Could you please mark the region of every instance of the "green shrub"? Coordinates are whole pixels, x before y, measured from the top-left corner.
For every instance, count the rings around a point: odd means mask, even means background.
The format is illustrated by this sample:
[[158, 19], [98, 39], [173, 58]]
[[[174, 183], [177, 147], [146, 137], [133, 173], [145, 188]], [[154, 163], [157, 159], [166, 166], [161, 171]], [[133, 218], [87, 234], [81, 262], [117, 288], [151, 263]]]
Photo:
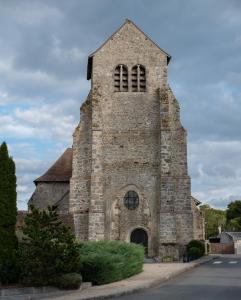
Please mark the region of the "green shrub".
[[9, 251], [9, 253], [5, 255], [5, 258], [0, 260], [0, 282], [3, 284], [13, 283], [17, 283], [19, 279], [19, 263], [17, 253], [17, 251]]
[[93, 241], [91, 242], [87, 242], [80, 244], [79, 250], [80, 254], [80, 259], [81, 265], [80, 272], [82, 275], [84, 281], [89, 281], [96, 285], [108, 283], [120, 280], [129, 277], [142, 271], [144, 256], [144, 249], [142, 246], [134, 244], [117, 241]]
[[82, 277], [80, 274], [76, 273], [67, 273], [69, 274], [64, 274], [58, 277], [54, 280], [53, 285], [58, 287], [62, 289], [79, 289], [81, 285], [82, 281]]
[[52, 283], [52, 279], [66, 273], [79, 272], [79, 253], [78, 246], [71, 231], [59, 221], [55, 207], [49, 207], [48, 210], [41, 210], [31, 207], [31, 212], [25, 219], [25, 224], [23, 230], [24, 236], [23, 241], [20, 245], [20, 270], [21, 268], [20, 278], [21, 284], [39, 286], [48, 285]]
[[192, 240], [188, 243], [187, 248], [187, 252], [188, 256], [190, 256], [189, 253], [190, 249], [193, 248], [198, 248], [200, 251], [200, 255], [199, 257], [203, 256], [205, 253], [205, 247], [204, 243], [198, 240]]
[[190, 249], [189, 247], [188, 254], [191, 259], [192, 260], [200, 258], [202, 255], [202, 253], [200, 249], [195, 247], [191, 247]]
[[201, 257], [205, 254], [205, 247], [204, 243], [198, 240], [193, 240], [189, 242], [187, 246], [187, 251], [188, 259], [191, 260], [197, 259]]

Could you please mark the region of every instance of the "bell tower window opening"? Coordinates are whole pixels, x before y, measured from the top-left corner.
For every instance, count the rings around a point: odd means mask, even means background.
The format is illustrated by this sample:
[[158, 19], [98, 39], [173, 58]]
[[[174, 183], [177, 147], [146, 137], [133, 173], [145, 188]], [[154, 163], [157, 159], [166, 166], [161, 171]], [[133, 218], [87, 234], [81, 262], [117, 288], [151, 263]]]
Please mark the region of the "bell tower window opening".
[[114, 77], [114, 90], [117, 92], [128, 92], [128, 70], [126, 66], [122, 64], [120, 64], [115, 68]]
[[132, 75], [131, 79], [132, 87], [132, 92], [145, 92], [146, 90], [146, 74], [145, 67], [141, 65], [137, 64], [139, 65], [135, 65], [132, 69]]

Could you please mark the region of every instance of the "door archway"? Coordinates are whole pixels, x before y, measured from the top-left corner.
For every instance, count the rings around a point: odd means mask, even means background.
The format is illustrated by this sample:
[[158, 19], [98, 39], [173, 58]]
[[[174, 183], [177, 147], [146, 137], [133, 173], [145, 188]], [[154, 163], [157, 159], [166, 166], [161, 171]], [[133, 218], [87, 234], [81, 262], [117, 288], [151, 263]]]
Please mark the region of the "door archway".
[[131, 231], [130, 242], [138, 244], [143, 245], [145, 249], [145, 254], [149, 253], [148, 252], [148, 237], [147, 233], [144, 229], [140, 228], [136, 228], [132, 232]]

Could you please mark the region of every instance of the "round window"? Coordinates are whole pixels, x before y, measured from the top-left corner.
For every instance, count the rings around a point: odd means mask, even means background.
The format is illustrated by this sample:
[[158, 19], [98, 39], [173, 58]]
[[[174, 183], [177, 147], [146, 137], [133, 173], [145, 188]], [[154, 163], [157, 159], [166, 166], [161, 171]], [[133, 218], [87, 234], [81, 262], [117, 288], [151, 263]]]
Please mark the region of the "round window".
[[134, 191], [128, 191], [125, 196], [124, 199], [124, 204], [127, 209], [133, 210], [137, 208], [139, 204], [139, 198], [138, 194]]

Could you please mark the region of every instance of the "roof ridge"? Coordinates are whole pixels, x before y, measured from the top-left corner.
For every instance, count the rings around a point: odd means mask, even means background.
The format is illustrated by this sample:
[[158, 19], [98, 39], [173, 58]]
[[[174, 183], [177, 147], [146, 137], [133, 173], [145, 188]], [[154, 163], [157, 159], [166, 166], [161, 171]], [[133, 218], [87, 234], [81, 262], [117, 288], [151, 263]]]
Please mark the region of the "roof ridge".
[[34, 181], [35, 185], [38, 182], [68, 182], [70, 179], [72, 175], [72, 148], [66, 148], [65, 150], [44, 174], [36, 179]]
[[110, 40], [112, 39], [114, 35], [124, 27], [126, 23], [130, 23], [134, 25], [138, 31], [139, 31], [150, 41], [162, 52], [167, 56], [167, 64], [168, 64], [171, 58], [171, 55], [170, 55], [165, 51], [157, 44], [143, 31], [131, 20], [126, 18], [124, 23], [119, 27], [106, 39], [104, 43], [103, 43], [93, 52], [88, 56], [87, 76], [88, 81], [91, 77], [92, 69], [92, 59], [95, 54]]

